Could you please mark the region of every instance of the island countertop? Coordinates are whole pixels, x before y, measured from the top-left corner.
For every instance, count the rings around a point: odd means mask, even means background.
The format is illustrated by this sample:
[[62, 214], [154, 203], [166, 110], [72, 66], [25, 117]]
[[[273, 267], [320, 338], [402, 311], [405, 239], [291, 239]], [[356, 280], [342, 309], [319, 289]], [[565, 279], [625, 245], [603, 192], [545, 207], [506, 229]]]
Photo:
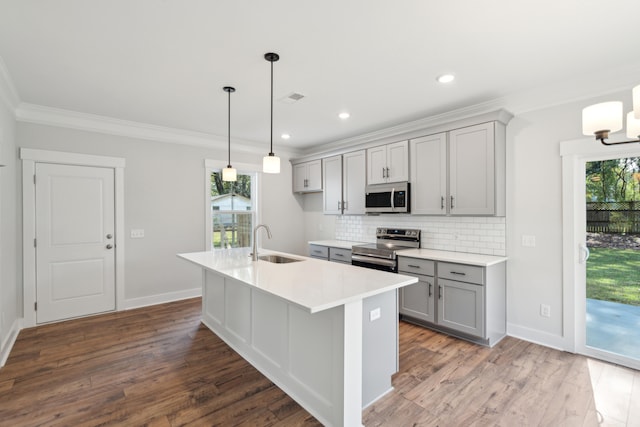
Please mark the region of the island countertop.
[[248, 249], [226, 249], [212, 251], [178, 254], [178, 256], [201, 267], [229, 278], [237, 280], [305, 308], [311, 313], [315, 313], [412, 284], [417, 282], [416, 278], [399, 274], [391, 273], [344, 264], [336, 263], [273, 251], [261, 250], [260, 255], [275, 254], [301, 260], [297, 262], [278, 264], [262, 260], [252, 261]]

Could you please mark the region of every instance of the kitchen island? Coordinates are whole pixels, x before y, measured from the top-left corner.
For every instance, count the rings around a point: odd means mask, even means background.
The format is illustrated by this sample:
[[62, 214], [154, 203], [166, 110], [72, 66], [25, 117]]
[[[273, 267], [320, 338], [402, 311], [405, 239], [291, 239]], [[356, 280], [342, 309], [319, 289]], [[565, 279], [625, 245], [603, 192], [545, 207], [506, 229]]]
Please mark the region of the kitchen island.
[[177, 255], [203, 268], [203, 307], [202, 320], [205, 325], [326, 426], [362, 426], [362, 409], [392, 389], [391, 377], [398, 369], [398, 342], [397, 289], [418, 282], [412, 277], [275, 252], [267, 253], [292, 259], [296, 262], [276, 263], [264, 260], [252, 261], [247, 249], [230, 249]]

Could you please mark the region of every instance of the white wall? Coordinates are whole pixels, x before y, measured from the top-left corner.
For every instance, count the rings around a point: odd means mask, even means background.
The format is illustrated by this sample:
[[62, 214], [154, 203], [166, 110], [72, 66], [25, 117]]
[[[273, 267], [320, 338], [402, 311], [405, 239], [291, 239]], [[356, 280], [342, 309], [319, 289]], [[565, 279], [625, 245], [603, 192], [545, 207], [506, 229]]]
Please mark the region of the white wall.
[[0, 168], [0, 367], [7, 353], [10, 342], [15, 336], [19, 327], [19, 320], [22, 314], [17, 277], [17, 269], [20, 262], [16, 256], [17, 250], [17, 238], [18, 234], [16, 224], [16, 194], [18, 187], [16, 180], [17, 174], [16, 167], [15, 120], [12, 112], [6, 108], [5, 104], [0, 101], [0, 164], [7, 165]]
[[[17, 129], [18, 146], [23, 147], [125, 158], [125, 234], [124, 238], [125, 262], [125, 303], [127, 307], [142, 305], [197, 291], [201, 288], [201, 271], [176, 257], [176, 253], [204, 250], [205, 234], [205, 210], [209, 202], [205, 200], [204, 159], [226, 159], [226, 144], [222, 143], [211, 149], [150, 141], [20, 122]], [[287, 158], [282, 158], [283, 174], [266, 176], [260, 183], [260, 196], [264, 204], [262, 222], [272, 227], [273, 240], [263, 239], [264, 246], [298, 253], [300, 246], [289, 238], [303, 232], [301, 210], [291, 193], [291, 169]], [[232, 160], [238, 163], [261, 164], [263, 154], [232, 153]], [[130, 239], [130, 229], [144, 229], [145, 237], [141, 239]]]

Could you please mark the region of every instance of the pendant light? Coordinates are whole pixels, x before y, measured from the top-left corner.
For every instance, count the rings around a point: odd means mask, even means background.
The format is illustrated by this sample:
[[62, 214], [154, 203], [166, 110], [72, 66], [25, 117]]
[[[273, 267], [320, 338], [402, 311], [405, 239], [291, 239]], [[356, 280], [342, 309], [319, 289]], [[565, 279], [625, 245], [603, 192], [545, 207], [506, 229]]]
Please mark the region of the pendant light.
[[233, 182], [237, 181], [237, 173], [236, 169], [231, 166], [230, 159], [230, 135], [231, 113], [231, 107], [230, 103], [231, 93], [235, 91], [235, 87], [226, 86], [222, 89], [228, 93], [228, 163], [227, 167], [223, 169], [222, 174], [222, 181], [228, 181]]
[[273, 62], [278, 61], [279, 59], [279, 55], [275, 53], [265, 53], [264, 58], [271, 63], [271, 118], [270, 145], [270, 151], [267, 156], [263, 157], [263, 172], [268, 173], [280, 173], [280, 158], [274, 155], [273, 150]]

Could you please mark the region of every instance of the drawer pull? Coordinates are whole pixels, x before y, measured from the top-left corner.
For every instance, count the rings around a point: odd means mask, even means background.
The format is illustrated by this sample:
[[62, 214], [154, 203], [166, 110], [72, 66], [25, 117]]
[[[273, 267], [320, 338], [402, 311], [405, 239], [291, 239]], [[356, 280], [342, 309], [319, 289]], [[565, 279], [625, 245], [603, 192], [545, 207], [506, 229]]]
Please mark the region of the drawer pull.
[[418, 265], [415, 265], [409, 264], [406, 266], [413, 268], [421, 269], [419, 268], [422, 268]]
[[334, 254], [335, 256], [344, 257], [344, 254], [340, 253], [336, 253]]
[[319, 250], [314, 250], [313, 252], [317, 254], [321, 254], [323, 252]]
[[452, 271], [450, 271], [450, 274], [465, 276], [466, 274], [467, 273]]

